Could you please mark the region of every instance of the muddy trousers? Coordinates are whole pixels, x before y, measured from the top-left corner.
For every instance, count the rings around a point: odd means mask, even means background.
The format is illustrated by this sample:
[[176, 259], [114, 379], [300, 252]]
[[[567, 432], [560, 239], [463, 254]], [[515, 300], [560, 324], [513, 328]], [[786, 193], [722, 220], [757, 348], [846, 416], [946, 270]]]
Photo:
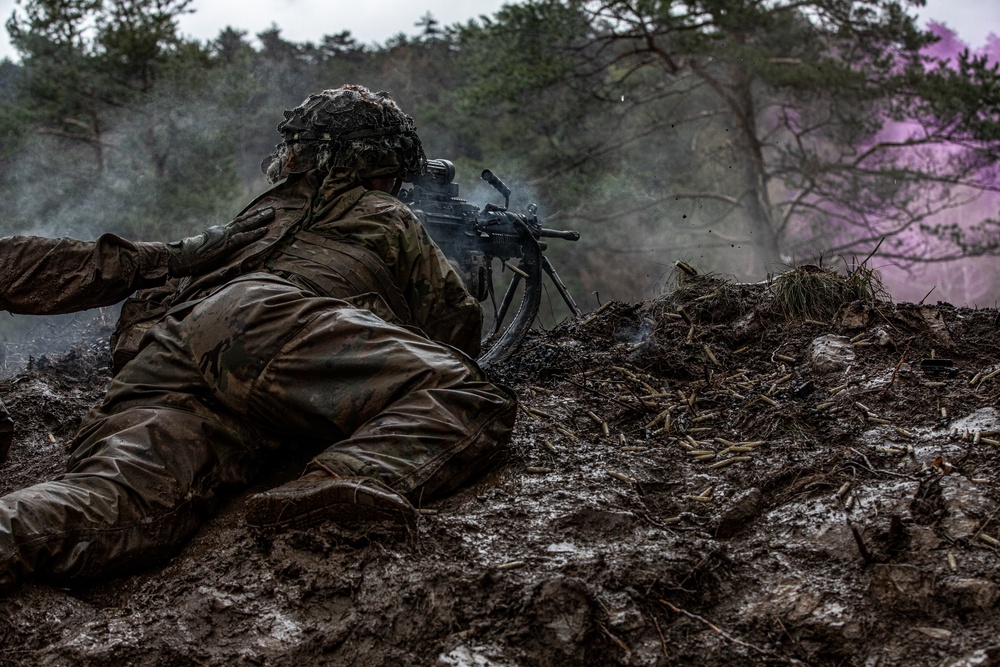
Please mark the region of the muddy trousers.
[[102, 404], [83, 421], [66, 474], [0, 498], [0, 584], [34, 573], [50, 580], [100, 576], [147, 565], [172, 554], [196, 529], [213, 507], [213, 492], [224, 486], [245, 485], [284, 452], [315, 456], [313, 465], [345, 475], [372, 475], [418, 503], [454, 491], [493, 464], [502, 454], [515, 420], [516, 404], [512, 392], [487, 382], [476, 364], [461, 353], [335, 299], [318, 297], [274, 276], [257, 274], [229, 285], [194, 306], [184, 317], [168, 317], [149, 332], [143, 351], [116, 376]]

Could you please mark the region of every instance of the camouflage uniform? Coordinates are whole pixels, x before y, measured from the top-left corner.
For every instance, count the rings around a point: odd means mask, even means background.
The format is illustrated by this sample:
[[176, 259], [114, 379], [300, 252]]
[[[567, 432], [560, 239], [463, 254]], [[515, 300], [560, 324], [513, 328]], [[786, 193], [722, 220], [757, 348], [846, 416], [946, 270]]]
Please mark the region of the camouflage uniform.
[[[4, 553], [9, 580], [34, 572], [57, 578], [94, 576], [143, 565], [164, 556], [190, 536], [213, 505], [214, 491], [226, 485], [244, 485], [260, 473], [270, 456], [290, 452], [317, 452], [313, 465], [346, 476], [375, 477], [416, 503], [453, 491], [492, 464], [508, 441], [516, 410], [514, 394], [488, 382], [472, 358], [478, 354], [482, 314], [457, 275], [406, 206], [387, 193], [365, 189], [354, 171], [312, 171], [292, 174], [250, 205], [248, 211], [271, 207], [276, 213], [265, 237], [246, 247], [216, 271], [172, 285], [164, 313], [142, 339], [142, 349], [116, 374], [103, 403], [84, 419], [65, 475], [0, 498], [0, 581], [4, 576]], [[102, 282], [107, 295], [121, 297], [147, 277], [159, 263], [138, 244], [133, 251], [96, 269], [105, 253], [96, 249], [63, 282], [85, 275]], [[68, 254], [87, 255], [83, 246]]]

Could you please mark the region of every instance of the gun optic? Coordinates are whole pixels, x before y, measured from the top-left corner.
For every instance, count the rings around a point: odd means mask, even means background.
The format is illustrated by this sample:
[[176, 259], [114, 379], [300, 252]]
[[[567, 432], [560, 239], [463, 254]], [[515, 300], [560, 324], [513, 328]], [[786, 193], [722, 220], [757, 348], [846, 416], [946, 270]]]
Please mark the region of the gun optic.
[[435, 198], [442, 197], [454, 199], [458, 197], [458, 184], [453, 183], [456, 173], [455, 165], [450, 161], [445, 159], [429, 159], [427, 163], [426, 173], [412, 178], [411, 183], [415, 186], [425, 191]]
[[455, 180], [455, 166], [451, 160], [438, 160], [427, 160], [427, 171], [413, 179], [413, 184], [423, 187], [429, 187], [436, 190], [442, 188]]

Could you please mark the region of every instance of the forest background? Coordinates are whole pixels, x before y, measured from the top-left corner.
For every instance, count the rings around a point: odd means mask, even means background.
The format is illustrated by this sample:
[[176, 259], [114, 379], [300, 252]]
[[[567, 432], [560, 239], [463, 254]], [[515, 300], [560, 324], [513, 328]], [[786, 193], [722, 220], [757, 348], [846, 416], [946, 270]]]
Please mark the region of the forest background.
[[[230, 27], [208, 42], [182, 36], [177, 21], [191, 11], [189, 0], [23, 0], [5, 26], [20, 59], [0, 61], [0, 233], [93, 238], [106, 231], [141, 240], [172, 240], [228, 220], [265, 184], [258, 165], [277, 143], [276, 122], [310, 92], [352, 81], [388, 90], [415, 119], [429, 156], [454, 160], [463, 196], [478, 205], [498, 198], [477, 176], [487, 166], [512, 185], [514, 211], [536, 202], [545, 226], [580, 230], [581, 242], [552, 242], [549, 254], [585, 310], [609, 299], [640, 300], [663, 290], [676, 260], [740, 281], [758, 281], [794, 266], [813, 263], [844, 271], [877, 268], [894, 299], [997, 307], [1000, 290], [1000, 38], [972, 53], [943, 26], [919, 27], [915, 12], [920, 0], [527, 0], [463, 24], [443, 25], [428, 13], [412, 35], [399, 34], [380, 44], [360, 44], [348, 31], [334, 32], [317, 41], [289, 42], [277, 26], [254, 36]], [[0, 318], [0, 336], [11, 341], [44, 327], [34, 318]], [[547, 324], [562, 318], [558, 296], [542, 306]]]

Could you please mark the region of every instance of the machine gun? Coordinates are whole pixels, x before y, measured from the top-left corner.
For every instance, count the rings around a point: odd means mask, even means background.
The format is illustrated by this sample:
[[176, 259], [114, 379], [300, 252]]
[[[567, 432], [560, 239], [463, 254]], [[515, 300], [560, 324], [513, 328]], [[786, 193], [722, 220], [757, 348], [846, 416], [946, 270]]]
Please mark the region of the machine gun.
[[[481, 302], [489, 298], [493, 307], [492, 317], [487, 317], [484, 328], [483, 353], [479, 360], [484, 367], [504, 360], [516, 349], [536, 317], [541, 301], [543, 272], [548, 275], [572, 313], [579, 317], [581, 313], [551, 263], [543, 254], [546, 247], [545, 237], [575, 241], [580, 238], [579, 232], [544, 229], [539, 222], [534, 204], [529, 205], [526, 216], [508, 211], [511, 190], [488, 169], [480, 176], [504, 198], [503, 206], [488, 204], [481, 209], [458, 197], [458, 184], [453, 183], [456, 171], [452, 162], [442, 159], [429, 160], [427, 173], [413, 180], [412, 187], [401, 190], [398, 197], [410, 207], [433, 239], [457, 268], [470, 292]], [[497, 304], [498, 283], [502, 288], [503, 296]], [[512, 306], [519, 295], [520, 300], [511, 316]]]

